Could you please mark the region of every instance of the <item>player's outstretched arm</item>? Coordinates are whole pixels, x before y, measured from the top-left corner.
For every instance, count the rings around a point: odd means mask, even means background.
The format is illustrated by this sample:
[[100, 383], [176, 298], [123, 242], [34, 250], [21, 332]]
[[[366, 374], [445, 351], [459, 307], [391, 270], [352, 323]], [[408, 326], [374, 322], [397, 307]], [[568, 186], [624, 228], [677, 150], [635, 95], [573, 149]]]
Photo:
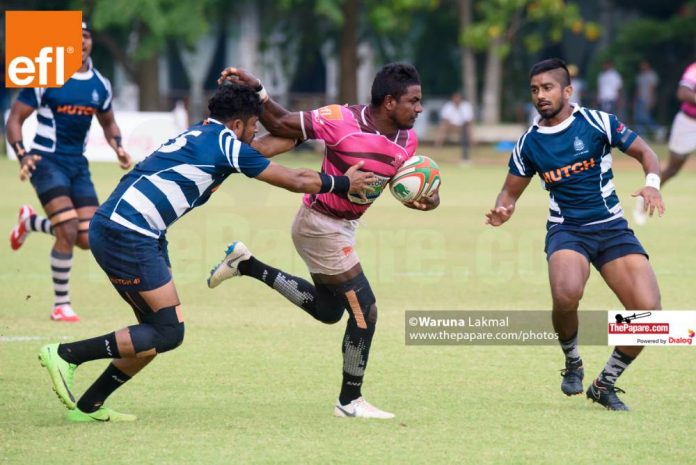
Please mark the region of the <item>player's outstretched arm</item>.
[[287, 152], [293, 149], [297, 145], [297, 141], [293, 139], [278, 137], [268, 134], [259, 138], [255, 138], [250, 145], [265, 157], [267, 158], [271, 158], [279, 154]]
[[651, 217], [657, 209], [659, 216], [664, 215], [665, 208], [663, 200], [660, 193], [660, 181], [661, 171], [658, 158], [654, 151], [650, 147], [639, 135], [624, 152], [640, 162], [646, 175], [646, 181], [645, 186], [639, 189], [632, 194], [633, 197], [643, 196], [644, 202], [644, 207]]
[[508, 221], [514, 212], [516, 202], [529, 184], [532, 178], [518, 176], [508, 173], [501, 191], [496, 200], [495, 207], [485, 214], [486, 218], [485, 224], [489, 224], [492, 226], [499, 226]]
[[20, 163], [20, 179], [23, 181], [30, 178], [33, 171], [41, 158], [39, 155], [29, 155], [23, 144], [22, 135], [22, 126], [24, 122], [35, 110], [35, 108], [19, 101], [15, 101], [12, 106], [7, 122], [7, 139], [9, 144], [14, 151]]
[[111, 110], [105, 112], [97, 113], [97, 118], [103, 129], [104, 135], [108, 143], [114, 150], [117, 156], [120, 167], [125, 170], [130, 168], [132, 164], [131, 158], [122, 145], [122, 138], [120, 129], [116, 123], [113, 111]]
[[361, 161], [347, 170], [344, 176], [332, 176], [307, 169], [292, 169], [271, 162], [256, 178], [272, 185], [286, 189], [292, 192], [315, 194], [332, 192], [338, 194], [344, 194], [348, 193], [360, 195], [364, 197], [366, 193], [373, 192], [372, 184], [378, 181], [377, 177], [372, 172], [362, 172], [358, 170], [365, 163]]
[[301, 116], [301, 112], [291, 112], [286, 109], [269, 97], [260, 80], [252, 74], [244, 69], [232, 67], [228, 67], [222, 71], [217, 84], [224, 85], [225, 80], [236, 80], [240, 83], [246, 85], [255, 89], [264, 105], [264, 111], [260, 116], [260, 120], [263, 125], [272, 135], [294, 139], [298, 139], [303, 140], [304, 136], [302, 129]]

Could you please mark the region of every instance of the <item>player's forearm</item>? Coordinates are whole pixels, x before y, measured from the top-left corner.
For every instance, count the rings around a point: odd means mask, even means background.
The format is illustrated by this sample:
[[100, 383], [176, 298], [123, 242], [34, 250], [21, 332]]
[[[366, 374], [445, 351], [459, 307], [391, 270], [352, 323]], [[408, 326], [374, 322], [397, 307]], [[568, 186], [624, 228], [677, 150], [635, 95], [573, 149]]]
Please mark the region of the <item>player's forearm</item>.
[[509, 190], [503, 189], [499, 194], [496, 199], [495, 208], [500, 207], [504, 207], [508, 208], [510, 207], [514, 208], [519, 196], [513, 195]]
[[298, 135], [297, 132], [286, 122], [291, 115], [291, 113], [275, 101], [269, 98], [264, 104], [264, 110], [260, 116], [260, 120], [264, 127], [274, 136], [297, 139]]
[[19, 122], [17, 118], [10, 114], [6, 125], [7, 139], [11, 145], [17, 142], [22, 141], [21, 122]]
[[638, 136], [630, 146], [626, 152], [626, 154], [637, 160], [641, 164], [646, 175], [651, 174], [661, 175], [661, 170], [658, 157], [648, 144], [639, 136]]
[[282, 187], [292, 192], [314, 194], [332, 192], [339, 194], [344, 194], [350, 191], [351, 187], [351, 179], [347, 176], [332, 176], [307, 169], [302, 168], [296, 169], [291, 169], [283, 168], [289, 172], [281, 180], [271, 181], [272, 184]]
[[21, 159], [27, 152], [27, 151], [23, 144], [21, 126], [22, 128], [22, 122], [11, 114], [8, 119], [6, 128], [7, 136], [7, 140], [11, 148], [15, 152], [16, 158]]
[[292, 150], [296, 144], [296, 140], [287, 138], [276, 137], [269, 134], [259, 138], [255, 138], [250, 145], [265, 157], [270, 158], [276, 155]]
[[652, 173], [661, 176], [661, 169], [660, 165], [659, 160], [655, 152], [646, 144], [646, 149], [641, 153], [641, 157], [640, 161], [643, 167], [644, 173], [647, 175]]
[[320, 176], [318, 172], [306, 169], [296, 169], [291, 183], [285, 187], [286, 189], [292, 192], [299, 193], [306, 193], [315, 194], [320, 192], [322, 184]]
[[114, 151], [118, 151], [119, 148], [122, 147], [122, 137], [120, 129], [117, 124], [114, 122], [104, 126], [103, 130], [105, 138]]

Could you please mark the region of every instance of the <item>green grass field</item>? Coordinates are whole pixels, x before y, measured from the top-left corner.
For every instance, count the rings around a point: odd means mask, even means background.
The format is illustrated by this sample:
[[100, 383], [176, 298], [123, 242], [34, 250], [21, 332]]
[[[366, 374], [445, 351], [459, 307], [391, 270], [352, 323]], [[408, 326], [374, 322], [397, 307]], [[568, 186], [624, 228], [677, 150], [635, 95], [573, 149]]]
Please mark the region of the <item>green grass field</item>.
[[[331, 417], [341, 374], [340, 352], [343, 324], [322, 326], [259, 283], [245, 277], [211, 291], [204, 285], [208, 270], [231, 240], [243, 239], [261, 259], [302, 276], [309, 276], [293, 248], [289, 231], [300, 197], [239, 176], [229, 179], [208, 204], [177, 223], [168, 235], [175, 277], [187, 324], [186, 342], [179, 349], [163, 355], [110, 399], [107, 406], [140, 416], [135, 424], [66, 424], [65, 411], [52, 392], [48, 376], [35, 359], [39, 348], [49, 341], [92, 337], [135, 322], [129, 308], [122, 302], [88, 252], [77, 252], [72, 278], [72, 300], [83, 321], [73, 325], [50, 322], [51, 298], [48, 258], [51, 241], [35, 233], [17, 254], [7, 244], [0, 246], [0, 464], [217, 464], [240, 463], [335, 464], [376, 463], [554, 464], [693, 464], [694, 351], [690, 348], [648, 348], [617, 383], [628, 392], [623, 397], [634, 411], [625, 414], [606, 411], [579, 396], [567, 399], [559, 390], [562, 355], [558, 347], [408, 346], [404, 345], [404, 310], [509, 309], [548, 309], [550, 304], [543, 247], [547, 197], [536, 181], [531, 184], [511, 222], [499, 230], [483, 226], [484, 218], [505, 178], [507, 155], [480, 150], [475, 167], [462, 168], [454, 163], [455, 151], [423, 149], [442, 164], [442, 207], [429, 214], [406, 209], [386, 193], [367, 214], [359, 231], [357, 250], [379, 301], [380, 317], [363, 393], [378, 406], [398, 414], [395, 421], [353, 421]], [[658, 274], [665, 309], [694, 309], [696, 273], [696, 223], [693, 216], [696, 172], [688, 169], [664, 191], [668, 214], [636, 230]], [[4, 201], [0, 205], [0, 233], [10, 232], [20, 203], [38, 204], [31, 186], [18, 182], [16, 163], [1, 160], [0, 173]], [[617, 300], [593, 271], [581, 309], [619, 309]], [[627, 210], [633, 207], [628, 195], [644, 181], [637, 164], [619, 162], [615, 171], [617, 188]], [[102, 201], [121, 177], [115, 164], [93, 164], [92, 173]], [[610, 347], [580, 347], [589, 380], [604, 366]], [[108, 363], [100, 360], [80, 367], [75, 378], [80, 394]], [[306, 154], [278, 158], [287, 165], [319, 167], [319, 157]]]

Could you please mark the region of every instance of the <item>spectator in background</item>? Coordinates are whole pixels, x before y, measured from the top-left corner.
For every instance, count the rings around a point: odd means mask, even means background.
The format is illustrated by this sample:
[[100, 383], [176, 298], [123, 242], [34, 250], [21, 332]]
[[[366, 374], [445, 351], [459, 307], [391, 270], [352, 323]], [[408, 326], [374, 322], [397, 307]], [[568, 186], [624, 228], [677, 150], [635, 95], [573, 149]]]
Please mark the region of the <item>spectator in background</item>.
[[[567, 67], [569, 72], [571, 81], [571, 86], [573, 90], [569, 100], [572, 103], [582, 106], [582, 95], [585, 89], [585, 81], [579, 77], [579, 71], [577, 65], [571, 64]], [[536, 109], [534, 109], [536, 117]]]
[[461, 164], [466, 165], [470, 164], [470, 147], [474, 144], [472, 131], [473, 119], [474, 118], [472, 105], [468, 102], [464, 100], [459, 92], [455, 92], [451, 96], [450, 100], [445, 103], [440, 112], [440, 123], [435, 142], [435, 147], [441, 147], [452, 129], [456, 130], [461, 144], [462, 149]]
[[637, 132], [643, 137], [649, 132], [653, 136], [658, 128], [651, 114], [656, 102], [656, 92], [659, 81], [658, 75], [651, 67], [650, 63], [643, 59], [640, 63], [640, 71], [636, 78], [636, 91], [634, 101], [633, 113], [634, 119], [634, 126]]
[[612, 114], [618, 115], [623, 86], [623, 81], [619, 73], [615, 70], [611, 61], [605, 61], [603, 64], [603, 70], [598, 76], [598, 104], [601, 111]]

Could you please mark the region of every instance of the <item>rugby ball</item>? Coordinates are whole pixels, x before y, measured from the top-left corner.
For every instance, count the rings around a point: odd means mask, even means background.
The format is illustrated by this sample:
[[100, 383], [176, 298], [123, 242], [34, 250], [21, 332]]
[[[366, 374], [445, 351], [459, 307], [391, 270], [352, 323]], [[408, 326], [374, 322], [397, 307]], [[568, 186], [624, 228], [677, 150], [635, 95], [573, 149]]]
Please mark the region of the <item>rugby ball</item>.
[[439, 167], [433, 160], [426, 156], [420, 155], [414, 155], [405, 162], [398, 170], [390, 182], [390, 190], [393, 196], [402, 203], [412, 202], [429, 195], [439, 187], [441, 182]]

